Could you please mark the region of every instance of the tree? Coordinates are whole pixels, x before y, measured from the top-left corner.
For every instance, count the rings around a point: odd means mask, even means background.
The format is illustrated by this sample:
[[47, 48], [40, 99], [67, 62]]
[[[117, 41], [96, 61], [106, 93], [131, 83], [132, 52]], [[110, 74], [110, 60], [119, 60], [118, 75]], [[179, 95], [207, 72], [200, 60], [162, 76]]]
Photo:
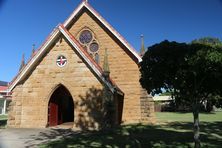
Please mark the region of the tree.
[[191, 43], [196, 43], [203, 44], [215, 47], [222, 47], [222, 43], [218, 38], [208, 37], [204, 37], [202, 38], [193, 40]]
[[181, 102], [189, 104], [192, 108], [194, 120], [194, 135], [195, 147], [200, 147], [199, 132], [199, 111], [201, 103], [207, 100], [211, 99], [208, 95], [217, 95], [222, 96], [222, 49], [218, 47], [214, 47], [203, 44], [196, 43], [190, 44], [164, 41], [148, 48], [148, 50], [143, 57], [143, 61], [140, 63], [140, 67], [141, 77], [140, 82], [143, 88], [145, 88], [151, 95], [162, 93], [163, 88], [166, 92], [171, 92], [172, 96], [176, 102]]
[[[193, 40], [191, 43], [196, 44], [194, 43], [207, 45], [209, 46], [222, 48], [220, 47], [222, 47], [222, 43], [218, 38], [208, 37], [204, 37], [202, 38]], [[208, 96], [212, 98], [210, 99], [209, 99], [206, 101], [204, 110], [208, 112], [211, 112], [213, 110], [213, 106], [220, 107], [222, 107], [221, 104], [221, 97], [217, 95], [216, 96], [210, 95]]]

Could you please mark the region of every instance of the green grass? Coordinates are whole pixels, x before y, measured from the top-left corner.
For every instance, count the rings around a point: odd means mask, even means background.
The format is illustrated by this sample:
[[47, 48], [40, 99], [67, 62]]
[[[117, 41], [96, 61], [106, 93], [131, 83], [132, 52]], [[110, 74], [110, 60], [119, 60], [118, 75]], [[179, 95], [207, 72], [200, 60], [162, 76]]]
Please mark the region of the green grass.
[[[193, 122], [193, 117], [192, 113], [188, 113], [172, 112], [157, 112], [156, 114], [157, 120], [159, 123], [166, 122]], [[211, 113], [201, 113], [199, 114], [199, 118], [201, 122], [209, 122], [222, 121], [222, 112], [215, 112]]]
[[5, 128], [7, 121], [7, 115], [0, 115], [0, 128]]
[[[184, 148], [189, 147], [193, 147], [193, 143], [192, 122], [193, 121], [191, 113], [157, 113], [157, 122], [160, 124], [154, 125], [143, 125], [139, 124], [135, 125], [124, 125], [114, 129], [105, 131], [84, 132], [76, 133], [74, 132], [68, 139], [65, 135], [61, 140], [47, 143], [39, 147], [46, 148], [58, 148], [62, 147], [73, 148], [78, 147], [82, 148], [87, 147], [102, 147], [107, 148], [111, 147], [130, 148], [141, 148], [157, 147], [155, 148], [164, 147], [179, 147]], [[222, 112], [218, 112], [213, 114], [200, 114], [201, 122], [200, 128], [201, 132], [200, 134], [202, 147], [208, 147], [217, 148], [221, 147], [222, 143]], [[57, 132], [60, 132], [56, 129], [53, 129]], [[64, 131], [60, 133], [62, 135]], [[47, 135], [46, 137], [51, 137]], [[52, 134], [56, 132], [52, 132]]]

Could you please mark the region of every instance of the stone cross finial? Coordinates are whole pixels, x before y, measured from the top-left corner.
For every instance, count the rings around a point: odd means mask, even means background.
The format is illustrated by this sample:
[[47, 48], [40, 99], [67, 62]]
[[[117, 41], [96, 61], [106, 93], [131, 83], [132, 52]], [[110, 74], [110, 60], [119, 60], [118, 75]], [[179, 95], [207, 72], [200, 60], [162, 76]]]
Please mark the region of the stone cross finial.
[[88, 3], [88, 0], [82, 0], [86, 3]]
[[109, 71], [108, 55], [107, 50], [108, 49], [105, 49], [104, 60], [103, 70], [105, 71]]
[[34, 55], [35, 51], [35, 44], [33, 44], [32, 47], [32, 55]]
[[104, 60], [103, 67], [104, 75], [105, 77], [109, 77], [110, 70], [109, 69], [108, 56], [107, 49], [105, 49]]
[[140, 54], [142, 57], [145, 53], [144, 41], [144, 37], [142, 33], [141, 38], [141, 45]]
[[21, 70], [25, 65], [25, 55], [23, 53], [21, 63], [19, 70], [20, 72]]

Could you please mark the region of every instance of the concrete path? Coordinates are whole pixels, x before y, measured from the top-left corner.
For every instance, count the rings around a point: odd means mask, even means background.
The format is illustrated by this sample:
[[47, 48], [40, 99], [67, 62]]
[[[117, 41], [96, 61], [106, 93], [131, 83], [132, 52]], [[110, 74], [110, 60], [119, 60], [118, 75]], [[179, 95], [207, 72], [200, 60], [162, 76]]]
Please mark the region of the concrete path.
[[15, 129], [9, 128], [11, 129], [0, 129], [0, 148], [33, 148], [38, 147], [39, 144], [43, 144], [48, 142], [51, 141], [57, 140], [63, 138], [67, 138], [71, 136], [73, 136], [78, 133], [76, 132], [75, 132], [71, 129], [52, 128], [38, 129]]

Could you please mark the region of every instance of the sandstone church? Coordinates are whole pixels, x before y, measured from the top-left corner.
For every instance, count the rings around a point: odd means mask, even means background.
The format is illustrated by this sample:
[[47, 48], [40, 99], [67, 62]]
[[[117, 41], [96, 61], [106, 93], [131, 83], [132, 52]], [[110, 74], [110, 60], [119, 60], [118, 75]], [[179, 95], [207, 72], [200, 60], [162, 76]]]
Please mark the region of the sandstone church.
[[113, 105], [114, 113], [112, 117], [113, 124], [130, 123], [147, 123], [154, 122], [154, 111], [152, 97], [147, 94], [140, 85], [139, 81], [140, 77], [139, 64], [142, 60], [141, 56], [137, 52], [99, 13], [94, 10], [87, 1], [83, 1], [73, 12], [64, 23], [58, 25], [48, 37], [38, 50], [34, 52], [31, 58], [21, 69], [17, 75], [10, 84], [9, 89], [12, 94], [12, 101], [9, 108], [8, 127], [19, 128], [40, 128], [56, 126], [62, 124], [71, 123], [73, 128], [94, 129], [98, 129], [103, 123], [104, 101], [109, 95]]

